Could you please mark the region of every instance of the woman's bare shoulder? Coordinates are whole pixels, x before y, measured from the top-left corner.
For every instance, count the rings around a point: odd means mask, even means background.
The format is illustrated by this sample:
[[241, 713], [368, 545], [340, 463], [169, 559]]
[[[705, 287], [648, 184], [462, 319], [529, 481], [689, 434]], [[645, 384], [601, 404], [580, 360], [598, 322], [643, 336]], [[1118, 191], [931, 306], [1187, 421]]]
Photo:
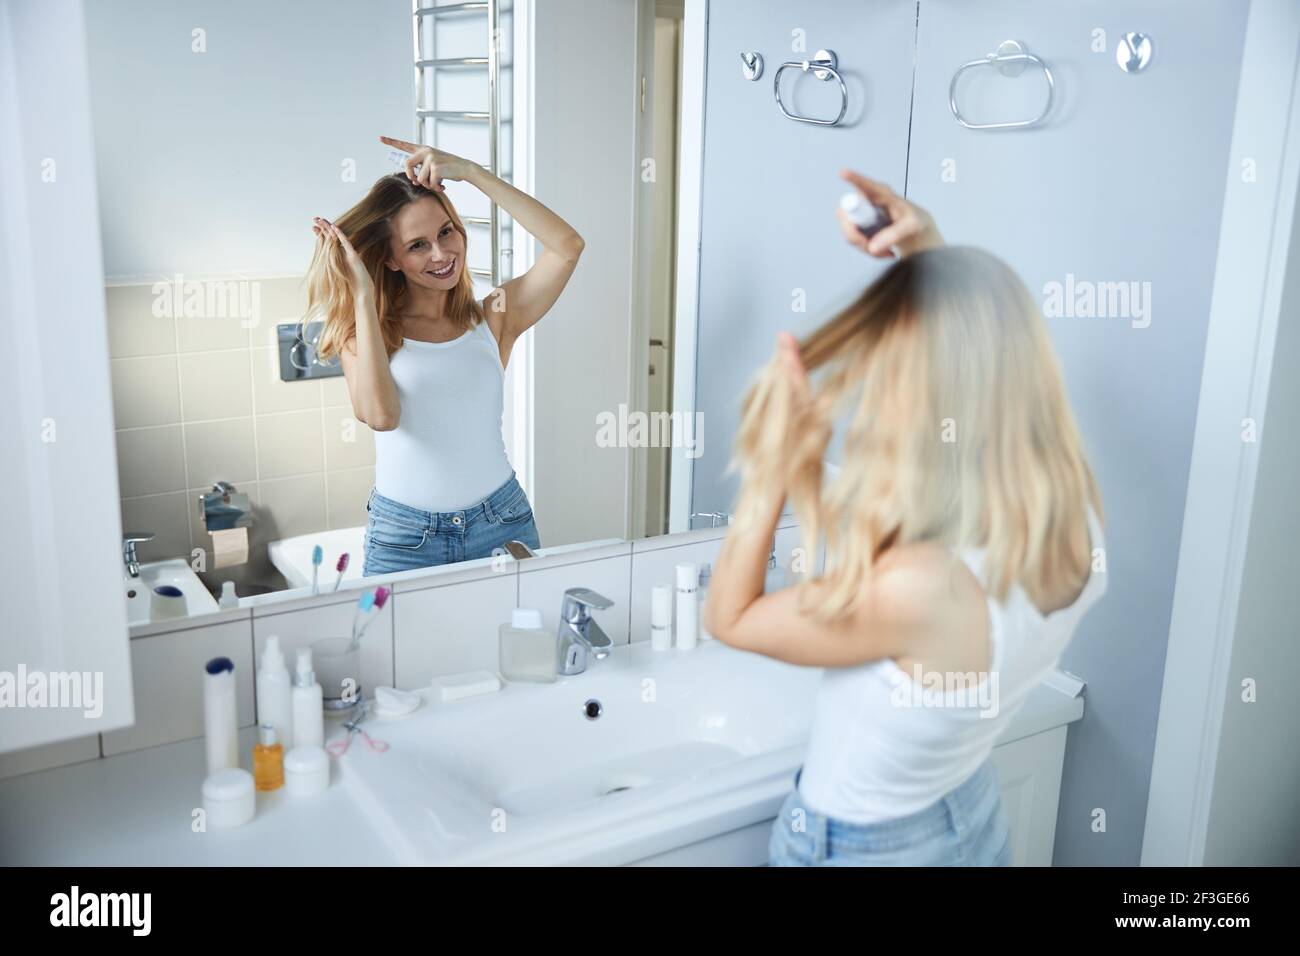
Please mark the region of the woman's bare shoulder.
[[916, 652], [922, 652], [952, 640], [956, 634], [974, 638], [978, 644], [987, 635], [988, 619], [986, 594], [980, 582], [964, 561], [950, 549], [936, 542], [918, 542], [891, 548], [878, 557], [875, 568], [883, 598], [904, 608], [915, 620], [914, 635]]

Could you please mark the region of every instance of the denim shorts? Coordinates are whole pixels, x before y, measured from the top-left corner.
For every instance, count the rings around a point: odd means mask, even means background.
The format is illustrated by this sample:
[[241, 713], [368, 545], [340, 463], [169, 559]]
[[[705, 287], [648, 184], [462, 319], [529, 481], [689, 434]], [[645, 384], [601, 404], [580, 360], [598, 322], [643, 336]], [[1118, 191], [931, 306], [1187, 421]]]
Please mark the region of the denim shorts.
[[531, 506], [513, 471], [511, 478], [479, 502], [464, 509], [448, 512], [429, 512], [411, 507], [381, 495], [373, 488], [367, 503], [368, 518], [364, 544], [363, 577], [477, 559], [503, 552], [507, 541], [518, 540], [535, 550], [540, 544]]
[[769, 844], [769, 861], [771, 866], [1011, 866], [1011, 853], [1009, 823], [995, 769], [988, 759], [969, 779], [926, 808], [903, 817], [867, 824], [845, 822], [819, 814], [804, 805], [797, 786], [781, 807], [774, 823]]

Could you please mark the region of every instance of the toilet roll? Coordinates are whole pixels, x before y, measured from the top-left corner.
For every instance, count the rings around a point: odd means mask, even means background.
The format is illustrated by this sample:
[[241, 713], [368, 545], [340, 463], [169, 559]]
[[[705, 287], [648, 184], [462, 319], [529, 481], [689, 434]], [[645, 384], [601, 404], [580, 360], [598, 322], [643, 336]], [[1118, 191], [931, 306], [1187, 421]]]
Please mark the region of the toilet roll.
[[213, 542], [214, 568], [220, 568], [244, 563], [248, 560], [249, 546], [246, 526], [210, 532]]

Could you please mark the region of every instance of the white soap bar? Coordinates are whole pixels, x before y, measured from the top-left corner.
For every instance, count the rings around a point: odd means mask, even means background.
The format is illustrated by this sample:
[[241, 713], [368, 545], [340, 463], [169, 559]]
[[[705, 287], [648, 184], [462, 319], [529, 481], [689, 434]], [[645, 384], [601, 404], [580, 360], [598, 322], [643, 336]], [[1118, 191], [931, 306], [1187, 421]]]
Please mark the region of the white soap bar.
[[502, 685], [499, 675], [485, 670], [480, 670], [434, 678], [431, 683], [436, 699], [443, 703], [449, 702], [473, 696], [499, 691]]

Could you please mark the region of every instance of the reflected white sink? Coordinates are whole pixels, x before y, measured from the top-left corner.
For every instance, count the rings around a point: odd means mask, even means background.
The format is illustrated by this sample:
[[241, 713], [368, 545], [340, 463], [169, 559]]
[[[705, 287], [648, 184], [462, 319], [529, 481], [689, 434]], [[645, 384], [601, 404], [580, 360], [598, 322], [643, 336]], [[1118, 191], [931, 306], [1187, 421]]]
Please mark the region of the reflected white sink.
[[[402, 860], [409, 863], [617, 864], [631, 862], [772, 817], [791, 788], [809, 731], [819, 670], [795, 667], [708, 641], [693, 651], [653, 652], [646, 641], [617, 647], [605, 661], [592, 661], [587, 672], [549, 685], [507, 684], [501, 692], [447, 704], [434, 703], [432, 691], [424, 691], [425, 706], [413, 716], [398, 721], [367, 720], [368, 733], [392, 745], [386, 753], [373, 752], [357, 741], [340, 761], [341, 776]], [[600, 717], [588, 719], [590, 700], [600, 701]]]
[[141, 564], [139, 578], [130, 578], [123, 568], [123, 582], [127, 600], [128, 626], [149, 622], [150, 618], [153, 589], [158, 586], [171, 585], [179, 589], [185, 597], [187, 616], [211, 613], [218, 610], [218, 604], [185, 560], [180, 558]]
[[364, 525], [355, 527], [322, 531], [274, 541], [268, 545], [268, 556], [274, 567], [283, 575], [291, 589], [311, 586], [313, 567], [311, 557], [315, 546], [320, 545], [324, 554], [318, 577], [318, 586], [322, 591], [332, 590], [339, 576], [336, 567], [342, 552], [350, 553], [349, 562], [343, 576], [344, 583], [361, 578], [364, 564], [363, 549], [366, 529]]

